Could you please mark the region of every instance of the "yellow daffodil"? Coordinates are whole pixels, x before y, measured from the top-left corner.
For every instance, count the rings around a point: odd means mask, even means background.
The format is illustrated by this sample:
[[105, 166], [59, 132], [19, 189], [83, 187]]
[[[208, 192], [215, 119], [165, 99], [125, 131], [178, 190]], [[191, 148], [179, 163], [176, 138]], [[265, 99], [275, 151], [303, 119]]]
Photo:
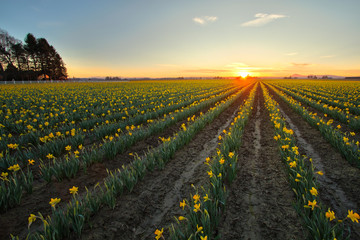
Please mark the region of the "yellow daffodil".
[[28, 218], [28, 229], [32, 223], [36, 220], [36, 216], [34, 214], [30, 214], [30, 216]]
[[319, 195], [318, 194], [317, 189], [316, 190], [313, 186], [312, 189], [310, 191], [311, 194], [315, 196]]
[[51, 198], [51, 201], [48, 203], [52, 206], [51, 207], [55, 208], [56, 204], [57, 204], [62, 200], [59, 198]]
[[316, 172], [317, 174], [322, 176], [324, 173], [322, 171], [318, 171]]
[[355, 222], [359, 223], [359, 221], [358, 221], [360, 218], [359, 214], [355, 212], [354, 214], [353, 210], [348, 210], [348, 213], [347, 218], [349, 218], [353, 221], [351, 222]]
[[315, 207], [317, 203], [317, 201], [316, 200], [310, 201], [309, 199], [308, 204], [308, 206], [311, 206], [311, 208], [313, 211]]
[[200, 196], [197, 194], [196, 193], [193, 197], [194, 201], [194, 203], [196, 203], [200, 200]]
[[200, 228], [197, 224], [197, 232], [195, 233], [198, 233], [202, 231], [203, 229], [203, 227], [201, 225]]
[[9, 167], [8, 170], [10, 171], [14, 171], [15, 172], [20, 170], [20, 168], [19, 164], [15, 164], [15, 165]]
[[225, 161], [222, 157], [219, 161], [219, 162], [222, 166], [225, 162]]
[[70, 194], [74, 195], [77, 194], [78, 190], [78, 187], [73, 186], [73, 187], [69, 189]]
[[184, 217], [182, 217], [184, 216], [180, 216], [177, 218], [181, 221], [188, 219]]
[[335, 219], [336, 217], [335, 218], [335, 213], [329, 209], [328, 210], [325, 215], [326, 217], [327, 218], [331, 221]]
[[157, 240], [161, 238], [163, 234], [163, 228], [160, 230], [156, 229], [155, 234], [156, 235], [155, 239]]
[[7, 177], [8, 175], [8, 173], [6, 172], [2, 172], [0, 178], [1, 179], [4, 181], [9, 181]]
[[53, 155], [49, 153], [46, 157], [49, 159], [53, 159], [55, 157]]
[[35, 160], [31, 159], [29, 159], [28, 162], [29, 165], [34, 165]]
[[66, 152], [67, 151], [71, 151], [71, 146], [69, 145], [65, 147]]
[[194, 210], [192, 211], [197, 212], [200, 210], [200, 205], [201, 207], [200, 203], [194, 205]]
[[184, 199], [181, 203], [180, 201], [180, 206], [184, 211], [184, 207], [186, 206], [186, 203]]
[[231, 159], [234, 155], [234, 153], [233, 152], [229, 152], [229, 155], [228, 155]]

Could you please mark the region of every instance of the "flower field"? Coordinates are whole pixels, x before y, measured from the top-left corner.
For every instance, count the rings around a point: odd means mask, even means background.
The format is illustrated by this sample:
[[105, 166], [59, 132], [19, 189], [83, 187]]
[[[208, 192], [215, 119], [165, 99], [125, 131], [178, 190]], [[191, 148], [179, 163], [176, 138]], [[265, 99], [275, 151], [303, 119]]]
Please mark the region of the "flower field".
[[97, 83], [69, 83], [6, 85], [0, 86], [0, 239], [244, 239], [360, 239], [360, 196], [360, 81], [275, 80], [249, 81], [216, 79], [211, 80], [145, 81]]

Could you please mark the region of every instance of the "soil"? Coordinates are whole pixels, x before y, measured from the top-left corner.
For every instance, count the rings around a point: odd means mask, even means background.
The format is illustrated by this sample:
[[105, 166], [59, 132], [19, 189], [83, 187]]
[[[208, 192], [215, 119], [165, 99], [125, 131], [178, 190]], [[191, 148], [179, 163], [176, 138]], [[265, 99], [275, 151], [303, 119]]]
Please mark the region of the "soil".
[[242, 145], [240, 149], [238, 164], [238, 174], [231, 186], [226, 189], [229, 189], [229, 194], [222, 220], [219, 229], [220, 239], [304, 239], [303, 229], [298, 217], [292, 205], [295, 200], [294, 194], [287, 180], [287, 175], [277, 147], [277, 144], [273, 138], [274, 134], [273, 126], [271, 124], [268, 112], [264, 105], [264, 100], [260, 87], [255, 100], [253, 111], [243, 135]]
[[[324, 204], [332, 209], [335, 213], [338, 219], [346, 218], [347, 214], [347, 210], [354, 210], [355, 212], [359, 212], [360, 202], [359, 192], [360, 186], [360, 169], [353, 166], [329, 143], [325, 140], [319, 131], [310, 125], [295, 112], [279, 97], [275, 93], [269, 89], [269, 92], [273, 95], [275, 100], [279, 103], [282, 113], [291, 129], [293, 129], [297, 140], [300, 153], [305, 153], [308, 157], [313, 159], [313, 163], [317, 171], [323, 171], [324, 175], [317, 177], [320, 198]], [[351, 239], [360, 239], [360, 229], [359, 224], [351, 224]]]
[[[33, 184], [34, 186], [32, 194], [26, 194], [24, 195], [20, 205], [8, 210], [0, 215], [0, 240], [3, 236], [18, 235], [24, 238], [28, 232], [27, 230], [28, 218], [31, 214], [36, 214], [39, 212], [44, 216], [51, 215], [51, 207], [49, 204], [50, 198], [61, 198], [61, 202], [56, 207], [65, 207], [71, 197], [68, 190], [74, 186], [79, 188], [79, 195], [86, 193], [85, 188], [86, 186], [89, 190], [99, 182], [101, 182], [108, 175], [107, 170], [114, 170], [130, 163], [134, 158], [135, 154], [137, 154], [141, 157], [150, 149], [159, 146], [161, 141], [160, 141], [159, 137], [166, 137], [173, 136], [174, 133], [180, 130], [181, 123], [187, 123], [186, 119], [167, 128], [163, 131], [158, 133], [138, 142], [123, 153], [118, 155], [113, 159], [109, 160], [105, 159], [103, 162], [93, 164], [87, 168], [86, 173], [80, 170], [76, 178], [68, 179], [58, 182], [54, 179], [52, 182], [48, 183], [41, 179], [36, 179]], [[201, 113], [206, 113], [214, 104], [200, 110], [194, 114], [197, 118]], [[41, 222], [35, 222], [31, 228], [34, 229]], [[134, 156], [130, 156], [129, 153], [133, 153]], [[243, 99], [244, 95], [240, 98]]]
[[174, 216], [179, 216], [182, 212], [179, 203], [182, 199], [189, 197], [192, 188], [191, 185], [198, 186], [204, 184], [208, 177], [206, 171], [208, 167], [204, 164], [205, 158], [214, 154], [216, 150], [218, 137], [224, 128], [228, 127], [244, 100], [248, 94], [244, 94], [222, 113], [210, 124], [200, 131], [190, 143], [182, 149], [176, 152], [173, 158], [167, 164], [164, 170], [156, 170], [146, 175], [142, 181], [136, 185], [131, 193], [126, 193], [117, 198], [117, 203], [115, 209], [103, 208], [92, 220], [92, 228], [86, 228], [82, 235], [82, 239], [153, 239], [156, 228], [166, 228], [173, 220]]
[[[237, 176], [231, 185], [226, 187], [228, 194], [226, 206], [218, 229], [214, 231], [223, 239], [306, 239], [306, 231], [292, 205], [295, 198], [287, 179], [287, 174], [280, 156], [269, 116], [264, 104], [264, 99], [260, 88], [258, 88], [251, 116], [245, 129], [239, 155]], [[227, 129], [248, 93], [239, 98], [210, 124], [200, 131], [188, 145], [178, 151], [162, 170], [155, 170], [146, 174], [143, 180], [136, 185], [131, 193], [125, 192], [117, 198], [115, 210], [105, 206], [91, 218], [91, 222], [84, 228], [81, 239], [154, 239], [156, 229], [166, 228], [175, 222], [173, 218], [183, 214], [179, 202], [193, 192], [191, 185], [199, 186], [204, 184], [208, 178], [206, 171], [205, 158], [214, 154], [218, 145], [218, 137], [223, 129]], [[298, 143], [300, 153], [312, 158], [316, 169], [324, 172], [324, 176], [318, 176], [318, 190], [322, 202], [336, 212], [340, 219], [346, 217], [348, 208], [359, 212], [360, 200], [358, 193], [360, 186], [360, 170], [350, 165], [322, 136], [320, 132], [308, 124], [284, 102], [275, 95], [275, 99], [279, 102], [281, 110], [286, 118], [290, 128], [294, 130]], [[76, 178], [48, 184], [41, 182], [36, 186], [33, 194], [25, 196], [21, 205], [0, 215], [0, 239], [8, 239], [10, 233], [24, 237], [26, 233], [27, 219], [30, 214], [40, 212], [45, 216], [51, 213], [49, 202], [51, 197], [62, 197], [60, 207], [66, 205], [70, 197], [69, 188], [76, 186], [83, 191], [85, 186], [89, 188], [107, 176], [106, 169], [116, 169], [131, 162], [133, 158], [128, 153], [137, 153], [141, 156], [148, 147], [156, 147], [159, 143], [159, 137], [167, 137], [179, 130], [180, 122], [161, 133], [141, 141], [113, 160], [95, 164], [89, 167], [86, 173], [81, 172]], [[352, 223], [352, 239], [360, 239], [359, 227]]]

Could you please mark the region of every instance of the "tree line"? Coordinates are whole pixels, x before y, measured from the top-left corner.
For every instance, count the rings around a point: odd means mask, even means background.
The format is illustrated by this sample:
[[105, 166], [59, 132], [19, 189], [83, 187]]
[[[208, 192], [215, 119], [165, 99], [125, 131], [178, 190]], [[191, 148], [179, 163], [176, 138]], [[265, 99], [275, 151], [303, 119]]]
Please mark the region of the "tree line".
[[55, 49], [45, 38], [36, 38], [33, 34], [29, 33], [26, 36], [23, 43], [19, 40], [9, 35], [7, 31], [0, 29], [0, 81], [21, 80], [30, 80], [47, 79], [62, 80], [67, 78], [67, 70], [63, 61], [59, 53]]

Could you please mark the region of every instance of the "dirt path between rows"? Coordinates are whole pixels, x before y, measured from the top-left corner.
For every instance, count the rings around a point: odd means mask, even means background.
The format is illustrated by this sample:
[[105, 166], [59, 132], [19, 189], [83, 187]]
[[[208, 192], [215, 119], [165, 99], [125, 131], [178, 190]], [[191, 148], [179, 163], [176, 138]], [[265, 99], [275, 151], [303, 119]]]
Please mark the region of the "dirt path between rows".
[[[127, 165], [135, 158], [128, 153], [138, 154], [141, 158], [148, 149], [158, 147], [161, 143], [159, 137], [167, 138], [180, 130], [181, 123], [187, 123], [187, 118], [170, 126], [162, 131], [136, 143], [123, 153], [117, 155], [116, 158], [93, 164], [88, 168], [85, 174], [81, 169], [75, 178], [69, 179], [65, 179], [60, 182], [54, 181], [47, 184], [42, 180], [36, 184], [35, 183], [33, 194], [23, 196], [21, 205], [14, 208], [10, 209], [5, 213], [0, 216], [0, 239], [5, 238], [11, 234], [26, 238], [25, 237], [28, 232], [26, 228], [27, 224], [27, 219], [30, 214], [36, 214], [40, 212], [45, 216], [51, 214], [51, 208], [49, 204], [50, 198], [61, 198], [61, 201], [58, 207], [65, 206], [71, 197], [69, 193], [69, 189], [74, 186], [79, 187], [79, 194], [85, 193], [85, 186], [89, 189], [106, 177], [107, 177], [107, 169], [112, 170], [119, 168], [123, 165]], [[193, 114], [197, 117], [202, 113], [206, 113], [210, 108], [215, 106], [215, 104], [210, 105]], [[36, 222], [31, 228], [35, 228]]]
[[124, 194], [117, 198], [117, 204], [114, 210], [104, 208], [92, 220], [92, 229], [85, 229], [81, 239], [153, 239], [155, 229], [164, 227], [164, 230], [172, 222], [174, 222], [174, 216], [178, 216], [183, 213], [178, 203], [184, 198], [187, 198], [191, 192], [191, 183], [196, 186], [204, 183], [208, 177], [206, 171], [207, 167], [204, 163], [206, 157], [214, 154], [217, 143], [217, 138], [221, 131], [229, 125], [231, 120], [237, 112], [244, 99], [248, 96], [248, 92], [239, 98], [210, 124], [197, 134], [197, 136], [186, 146], [182, 149], [176, 152], [173, 158], [168, 163], [162, 171], [156, 170], [146, 175], [142, 181], [135, 186], [133, 192]]
[[[354, 167], [344, 159], [338, 151], [332, 147], [333, 146], [324, 139], [319, 131], [311, 126], [298, 114], [291, 109], [287, 103], [286, 103], [272, 91], [269, 88], [269, 92], [274, 96], [274, 98], [279, 104], [282, 113], [288, 123], [290, 128], [294, 130], [300, 152], [305, 153], [308, 157], [313, 159], [313, 163], [317, 171], [324, 171], [324, 176], [318, 176], [319, 192], [320, 198], [325, 205], [331, 208], [339, 219], [341, 219], [347, 216], [347, 210], [354, 210], [355, 212], [359, 212], [360, 202], [359, 192], [360, 186], [360, 169]], [[351, 224], [351, 239], [360, 239], [360, 229], [359, 224]]]
[[239, 167], [237, 177], [229, 188], [229, 194], [223, 218], [220, 224], [219, 231], [222, 240], [231, 239], [304, 239], [303, 230], [299, 218], [291, 204], [296, 200], [287, 180], [287, 175], [275, 142], [273, 138], [273, 130], [268, 113], [264, 105], [264, 101], [261, 89], [259, 87], [255, 99], [253, 112], [245, 129], [240, 150], [238, 166]]

